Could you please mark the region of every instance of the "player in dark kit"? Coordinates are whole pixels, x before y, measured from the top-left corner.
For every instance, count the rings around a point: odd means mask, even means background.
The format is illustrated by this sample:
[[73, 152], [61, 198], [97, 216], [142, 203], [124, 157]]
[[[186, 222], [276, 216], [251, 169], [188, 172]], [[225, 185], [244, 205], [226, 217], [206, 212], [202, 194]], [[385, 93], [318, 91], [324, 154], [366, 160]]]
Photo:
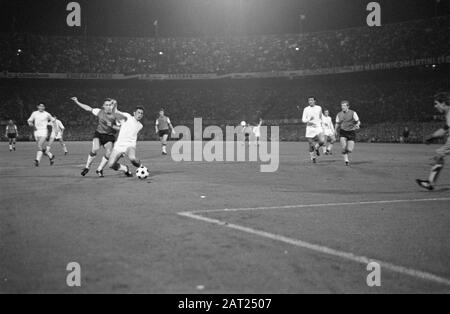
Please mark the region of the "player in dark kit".
[[165, 116], [164, 111], [162, 108], [159, 112], [159, 116], [156, 121], [155, 124], [155, 131], [158, 135], [162, 146], [162, 153], [163, 155], [167, 155], [167, 151], [166, 149], [168, 137], [170, 134], [175, 135], [175, 131], [173, 127], [169, 118], [169, 117]]
[[13, 120], [9, 120], [7, 126], [6, 125], [5, 137], [7, 137], [9, 141], [9, 149], [11, 153], [13, 150], [16, 151], [16, 146], [15, 148], [16, 143], [16, 139], [18, 136], [18, 129], [16, 125], [14, 124]]
[[436, 151], [436, 155], [433, 159], [433, 163], [431, 171], [428, 180], [422, 180], [418, 179], [416, 181], [421, 187], [431, 191], [434, 190], [434, 185], [438, 178], [440, 173], [444, 166], [444, 160], [446, 156], [450, 155], [450, 135], [449, 131], [450, 125], [450, 93], [438, 93], [434, 98], [434, 105], [437, 110], [441, 113], [445, 115], [445, 122], [444, 126], [425, 139], [426, 143], [429, 144], [435, 139], [447, 137], [446, 143], [440, 148]]
[[115, 140], [115, 136], [120, 127], [116, 124], [117, 118], [115, 111], [118, 103], [113, 99], [105, 99], [102, 109], [97, 108], [93, 108], [87, 105], [80, 103], [76, 97], [70, 98], [81, 108], [91, 113], [98, 118], [98, 124], [93, 138], [92, 149], [88, 157], [85, 168], [82, 170], [81, 175], [84, 176], [89, 172], [90, 167], [96, 156], [99, 149], [103, 146], [105, 150], [105, 153], [99, 166], [96, 172], [99, 177], [103, 177], [103, 170], [108, 163], [110, 155], [112, 151]]
[[356, 136], [356, 132], [360, 127], [361, 123], [357, 114], [355, 111], [349, 109], [350, 107], [349, 101], [342, 101], [341, 104], [342, 111], [337, 115], [336, 120], [336, 125], [335, 127], [336, 133], [339, 137], [343, 151], [341, 152], [343, 153], [346, 166], [349, 166], [349, 154], [353, 152], [355, 147]]

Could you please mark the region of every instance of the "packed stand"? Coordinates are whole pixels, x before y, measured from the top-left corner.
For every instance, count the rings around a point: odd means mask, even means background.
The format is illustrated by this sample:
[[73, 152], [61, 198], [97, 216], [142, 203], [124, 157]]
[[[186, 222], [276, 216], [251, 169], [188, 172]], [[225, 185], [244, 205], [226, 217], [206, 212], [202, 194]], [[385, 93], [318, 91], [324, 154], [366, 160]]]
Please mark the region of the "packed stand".
[[245, 37], [183, 38], [106, 38], [84, 37], [55, 37], [27, 34], [3, 35], [0, 39], [0, 71], [43, 73], [66, 73], [179, 74], [214, 73], [218, 74], [327, 68], [409, 60], [447, 55], [450, 50], [450, 16], [438, 18], [386, 25], [382, 27], [365, 27], [305, 34], [270, 35]]

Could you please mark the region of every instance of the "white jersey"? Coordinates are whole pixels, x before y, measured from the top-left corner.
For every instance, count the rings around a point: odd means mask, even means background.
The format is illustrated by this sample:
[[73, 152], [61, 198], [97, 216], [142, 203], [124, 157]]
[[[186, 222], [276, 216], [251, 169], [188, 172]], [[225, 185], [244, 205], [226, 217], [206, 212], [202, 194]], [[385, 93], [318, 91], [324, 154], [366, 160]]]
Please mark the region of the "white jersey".
[[121, 115], [125, 116], [128, 119], [124, 120], [120, 120], [120, 124], [121, 126], [117, 140], [114, 146], [116, 148], [123, 148], [136, 147], [138, 133], [140, 132], [143, 127], [144, 126], [131, 115], [127, 113], [121, 112], [117, 112]]
[[62, 135], [65, 128], [61, 121], [57, 119], [51, 122], [52, 130], [51, 137], [57, 140], [58, 140], [62, 139]]
[[335, 131], [332, 119], [330, 116], [323, 116], [322, 119], [322, 124], [325, 136], [333, 136], [335, 133]]
[[309, 138], [313, 138], [323, 133], [322, 120], [322, 109], [320, 106], [316, 105], [314, 106], [309, 106], [304, 109], [302, 118], [302, 122], [307, 124], [306, 133], [306, 137]]
[[56, 134], [58, 134], [65, 130], [65, 128], [61, 121], [57, 119], [53, 121], [52, 122], [52, 132]]
[[33, 112], [28, 120], [28, 122], [33, 124], [36, 129], [35, 132], [35, 136], [38, 137], [43, 137], [47, 136], [48, 131], [47, 127], [49, 123], [55, 119], [47, 112], [46, 111], [40, 112], [41, 111], [36, 111], [34, 112]]

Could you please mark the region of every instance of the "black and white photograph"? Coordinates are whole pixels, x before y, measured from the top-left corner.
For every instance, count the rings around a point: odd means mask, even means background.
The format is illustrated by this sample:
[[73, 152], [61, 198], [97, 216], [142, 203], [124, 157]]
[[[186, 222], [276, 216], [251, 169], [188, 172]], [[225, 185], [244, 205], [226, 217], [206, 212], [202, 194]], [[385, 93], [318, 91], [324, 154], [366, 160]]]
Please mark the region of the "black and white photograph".
[[283, 302], [298, 302], [297, 295], [324, 294], [450, 294], [450, 165], [450, 66], [450, 0], [0, 0], [0, 294], [145, 294], [174, 312], [278, 312]]

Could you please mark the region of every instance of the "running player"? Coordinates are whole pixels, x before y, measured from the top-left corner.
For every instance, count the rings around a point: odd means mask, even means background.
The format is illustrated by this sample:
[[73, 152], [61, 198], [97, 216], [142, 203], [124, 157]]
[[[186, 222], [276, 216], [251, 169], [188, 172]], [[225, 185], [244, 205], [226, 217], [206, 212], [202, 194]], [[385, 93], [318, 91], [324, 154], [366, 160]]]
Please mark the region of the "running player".
[[53, 119], [49, 112], [45, 112], [45, 106], [43, 103], [39, 103], [37, 107], [38, 110], [33, 112], [27, 122], [29, 126], [33, 127], [34, 131], [34, 136], [37, 143], [38, 149], [34, 163], [37, 168], [40, 163], [42, 156], [45, 155], [49, 158], [50, 162], [50, 166], [54, 164], [55, 156], [51, 153], [49, 148], [44, 148], [45, 142], [48, 136], [48, 131], [47, 126]]
[[116, 124], [117, 121], [115, 112], [117, 105], [117, 101], [109, 98], [105, 99], [102, 109], [97, 108], [93, 108], [87, 105], [80, 103], [76, 97], [70, 98], [80, 107], [84, 110], [90, 112], [98, 118], [98, 125], [94, 134], [92, 145], [92, 149], [88, 157], [85, 168], [82, 170], [81, 175], [84, 176], [88, 173], [93, 162], [101, 146], [105, 148], [105, 153], [96, 171], [96, 172], [99, 177], [103, 177], [103, 168], [107, 165], [115, 140], [115, 134], [119, 128]]
[[162, 155], [167, 155], [167, 142], [169, 134], [175, 135], [175, 131], [173, 127], [169, 118], [169, 117], [165, 116], [164, 112], [164, 108], [159, 111], [159, 116], [155, 123], [155, 131], [158, 135], [162, 146]]
[[64, 154], [67, 155], [68, 151], [63, 139], [63, 135], [65, 128], [61, 121], [56, 118], [58, 117], [54, 116], [53, 115], [54, 121], [51, 122], [52, 130], [50, 137], [50, 139], [47, 147], [50, 149], [51, 145], [53, 144], [55, 140], [59, 142], [62, 147], [64, 151]]
[[261, 133], [261, 128], [263, 121], [261, 117], [259, 120], [259, 123], [255, 126], [254, 126], [252, 131], [255, 137], [256, 141], [256, 145], [259, 145], [260, 141]]
[[5, 137], [8, 138], [9, 142], [9, 149], [11, 153], [13, 150], [16, 151], [16, 139], [18, 136], [18, 129], [16, 125], [14, 124], [13, 120], [9, 120], [7, 125], [6, 126]]
[[421, 180], [419, 179], [415, 181], [422, 187], [428, 190], [434, 190], [434, 186], [444, 166], [444, 160], [446, 156], [450, 155], [450, 136], [449, 132], [450, 122], [450, 93], [440, 93], [434, 96], [434, 105], [437, 110], [441, 113], [445, 115], [446, 121], [445, 125], [431, 135], [426, 138], [426, 143], [431, 143], [434, 139], [443, 138], [447, 136], [446, 144], [437, 150], [435, 156], [433, 160], [433, 164], [428, 180]]
[[322, 124], [324, 131], [325, 144], [323, 147], [323, 151], [325, 155], [332, 155], [332, 151], [333, 145], [336, 141], [335, 130], [332, 119], [329, 114], [329, 110], [326, 109], [322, 118]]
[[306, 137], [308, 141], [309, 145], [309, 150], [312, 163], [316, 163], [316, 159], [320, 156], [320, 149], [324, 144], [324, 137], [322, 123], [322, 108], [316, 104], [317, 102], [316, 97], [308, 97], [308, 107], [304, 108], [302, 118], [303, 123], [307, 124], [306, 131]]
[[138, 168], [142, 166], [141, 162], [136, 157], [136, 149], [137, 137], [143, 126], [140, 121], [143, 117], [144, 113], [144, 108], [140, 107], [136, 107], [135, 111], [133, 112], [133, 116], [128, 113], [116, 111], [120, 125], [120, 131], [109, 160], [109, 167], [116, 171], [123, 171], [127, 177], [133, 176], [128, 167], [119, 163], [120, 158], [125, 155], [126, 155], [134, 166]]
[[343, 154], [346, 166], [349, 166], [349, 154], [353, 152], [355, 147], [356, 134], [356, 130], [360, 128], [361, 123], [358, 116], [356, 112], [350, 109], [349, 101], [343, 100], [341, 104], [342, 111], [337, 115], [336, 120], [336, 134], [339, 134], [340, 142], [343, 150], [342, 153]]

